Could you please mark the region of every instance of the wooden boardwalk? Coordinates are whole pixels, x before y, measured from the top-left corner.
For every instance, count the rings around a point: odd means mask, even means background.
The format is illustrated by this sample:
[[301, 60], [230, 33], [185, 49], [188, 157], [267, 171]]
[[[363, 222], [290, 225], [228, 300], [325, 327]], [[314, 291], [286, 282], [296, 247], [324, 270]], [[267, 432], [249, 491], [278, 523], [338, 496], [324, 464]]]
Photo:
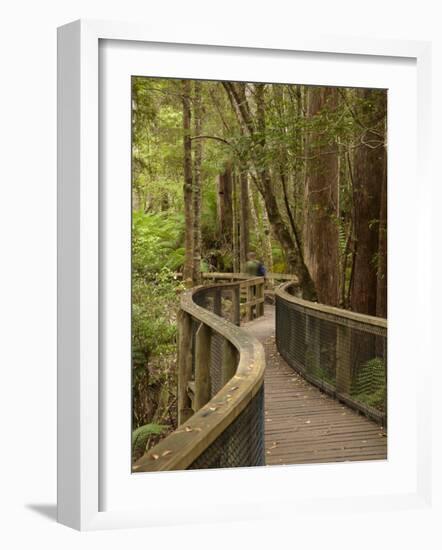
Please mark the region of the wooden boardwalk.
[[244, 325], [243, 328], [256, 337], [264, 344], [266, 354], [265, 393], [265, 444], [267, 465], [284, 464], [337, 462], [387, 459], [387, 437], [382, 428], [372, 421], [325, 394], [309, 383], [292, 369], [277, 352], [274, 334], [274, 306], [265, 305], [265, 316]]

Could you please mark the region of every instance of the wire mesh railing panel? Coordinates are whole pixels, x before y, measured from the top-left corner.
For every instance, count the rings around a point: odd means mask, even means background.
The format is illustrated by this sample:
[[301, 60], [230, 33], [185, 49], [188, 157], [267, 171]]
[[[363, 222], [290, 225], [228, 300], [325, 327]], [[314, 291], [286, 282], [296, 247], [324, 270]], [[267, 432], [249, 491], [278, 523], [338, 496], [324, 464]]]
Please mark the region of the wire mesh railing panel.
[[[222, 433], [202, 454], [189, 468], [195, 469], [206, 468], [218, 468], [242, 466], [256, 466], [264, 464], [264, 412], [263, 403], [264, 395], [262, 387], [245, 408]], [[239, 286], [228, 285], [224, 288], [221, 286], [202, 289], [194, 296], [194, 303], [235, 324], [234, 297], [234, 292], [239, 293]], [[210, 346], [210, 361], [211, 399], [223, 388], [223, 370], [224, 353], [226, 353], [226, 339], [216, 331], [212, 331]], [[192, 335], [193, 341], [200, 322], [195, 316], [192, 320]], [[193, 366], [195, 359], [193, 355]], [[192, 340], [192, 349], [194, 344]]]
[[210, 366], [211, 388], [211, 398], [221, 389], [222, 385], [222, 371], [223, 350], [224, 338], [217, 334], [213, 334], [211, 340], [211, 357]]
[[[264, 464], [264, 394], [263, 390], [265, 359], [264, 350], [260, 342], [240, 330], [240, 286], [245, 277], [241, 276], [238, 282], [189, 289], [181, 298], [178, 320], [179, 330], [177, 368], [179, 427], [147, 452], [133, 466], [134, 471], [160, 471], [202, 468], [214, 468], [256, 466]], [[233, 378], [235, 383], [227, 384]]]
[[309, 381], [325, 390], [381, 423], [386, 425], [387, 413], [387, 331], [384, 327], [333, 314], [328, 311], [321, 312], [318, 308], [312, 309], [283, 298], [277, 293], [276, 300], [276, 340], [279, 351], [289, 365], [306, 377]]
[[[221, 287], [203, 289], [195, 295], [194, 300], [196, 304], [212, 312], [216, 313], [221, 317], [231, 320], [232, 312], [232, 292], [231, 288], [225, 289]], [[220, 335], [213, 331], [211, 339], [210, 367], [211, 389], [211, 398], [222, 388], [222, 367], [224, 343], [225, 339]], [[194, 322], [199, 322], [194, 318]]]
[[190, 469], [228, 468], [250, 466], [261, 466], [265, 464], [264, 443], [264, 395], [263, 386], [240, 414], [204, 452], [191, 464]]

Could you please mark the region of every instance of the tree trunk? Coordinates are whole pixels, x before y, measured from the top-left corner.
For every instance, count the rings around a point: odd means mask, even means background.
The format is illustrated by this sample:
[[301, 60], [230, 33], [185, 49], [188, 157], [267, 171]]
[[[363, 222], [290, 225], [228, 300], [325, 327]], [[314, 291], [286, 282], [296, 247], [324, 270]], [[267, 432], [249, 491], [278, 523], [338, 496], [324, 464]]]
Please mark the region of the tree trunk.
[[268, 272], [273, 272], [273, 258], [272, 247], [271, 228], [268, 217], [264, 202], [261, 196], [258, 193], [258, 198], [262, 211], [263, 240], [263, 246], [262, 248], [264, 256], [264, 264]]
[[384, 172], [382, 180], [380, 207], [379, 236], [378, 253], [377, 287], [376, 310], [376, 315], [380, 317], [387, 318], [387, 169], [386, 162], [387, 158], [385, 153], [384, 158]]
[[[309, 136], [307, 149], [309, 158], [307, 168], [307, 174], [305, 190], [304, 258], [313, 279], [320, 302], [334, 306], [339, 305], [339, 255], [338, 210], [339, 169], [337, 144], [329, 141], [329, 132], [319, 131], [312, 131]], [[308, 104], [307, 109], [308, 117], [312, 118], [325, 109], [333, 111], [338, 106], [338, 92], [336, 88], [326, 87], [311, 87], [308, 91]], [[328, 137], [327, 143], [321, 136]]]
[[[197, 285], [201, 284], [201, 187], [202, 183], [201, 178], [202, 151], [203, 143], [202, 139], [197, 139], [194, 146], [194, 168], [193, 191], [193, 284]], [[196, 80], [194, 84], [194, 127], [196, 136], [202, 135], [202, 117], [201, 82]]]
[[224, 172], [218, 176], [218, 207], [219, 229], [220, 239], [231, 247], [232, 243], [233, 219], [232, 188], [232, 175], [230, 166], [227, 166]]
[[358, 312], [373, 315], [377, 314], [378, 272], [377, 266], [378, 260], [377, 255], [379, 243], [379, 228], [382, 186], [385, 179], [386, 152], [383, 139], [385, 129], [386, 95], [384, 90], [362, 89], [357, 91], [357, 97], [360, 103], [358, 117], [364, 127], [359, 146], [355, 149], [354, 158], [353, 185], [355, 253], [353, 278], [350, 299], [351, 308]]
[[238, 211], [239, 207], [238, 194], [238, 176], [235, 171], [232, 175], [232, 201], [233, 237], [232, 244], [233, 268], [233, 272], [238, 273], [240, 270], [240, 260], [239, 229], [239, 221], [238, 219], [239, 215]]
[[188, 287], [193, 286], [193, 247], [194, 243], [193, 230], [193, 203], [192, 205], [193, 193], [192, 156], [191, 129], [191, 106], [190, 101], [191, 85], [189, 80], [182, 80], [183, 127], [183, 147], [184, 151], [183, 160], [184, 182], [183, 188], [184, 202], [185, 228], [185, 254], [183, 276], [184, 284]]
[[248, 175], [245, 169], [241, 169], [240, 176], [240, 221], [240, 268], [241, 272], [245, 272], [245, 266], [247, 259], [247, 254], [249, 250], [249, 192]]

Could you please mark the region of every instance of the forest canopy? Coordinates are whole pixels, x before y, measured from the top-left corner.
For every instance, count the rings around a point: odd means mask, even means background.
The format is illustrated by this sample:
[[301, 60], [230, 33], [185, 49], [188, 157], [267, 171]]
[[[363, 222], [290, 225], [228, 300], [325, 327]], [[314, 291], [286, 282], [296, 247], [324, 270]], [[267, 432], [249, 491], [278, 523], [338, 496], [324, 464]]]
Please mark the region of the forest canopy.
[[276, 84], [181, 80], [132, 77], [132, 201], [133, 205], [132, 250], [133, 428], [148, 426], [141, 435], [152, 443], [175, 427], [175, 360], [176, 312], [180, 293], [184, 288], [201, 284], [201, 272], [244, 272], [248, 252], [254, 252], [269, 272], [291, 273], [297, 276], [299, 294], [305, 298], [371, 315], [387, 317], [387, 172], [387, 90]]

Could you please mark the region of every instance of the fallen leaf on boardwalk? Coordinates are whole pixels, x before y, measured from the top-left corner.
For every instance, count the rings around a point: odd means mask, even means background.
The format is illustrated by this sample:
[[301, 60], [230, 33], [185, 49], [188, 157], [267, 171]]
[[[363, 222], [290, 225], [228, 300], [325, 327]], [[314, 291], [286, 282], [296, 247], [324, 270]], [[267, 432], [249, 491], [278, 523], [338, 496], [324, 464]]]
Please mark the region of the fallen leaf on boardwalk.
[[167, 450], [163, 452], [162, 455], [163, 457], [168, 455], [171, 454], [172, 451], [171, 450]]
[[193, 431], [192, 427], [188, 426], [186, 426], [185, 429], [186, 432], [191, 432]]
[[217, 410], [217, 407], [209, 407], [210, 410], [213, 411]]
[[267, 422], [271, 422], [273, 420], [269, 418], [266, 419]]
[[155, 460], [159, 459], [159, 455], [157, 454], [152, 454], [152, 458]]
[[234, 386], [230, 388], [230, 391], [234, 391], [234, 390], [238, 389], [238, 386]]
[[312, 422], [309, 420], [308, 420], [304, 423], [309, 424]]

